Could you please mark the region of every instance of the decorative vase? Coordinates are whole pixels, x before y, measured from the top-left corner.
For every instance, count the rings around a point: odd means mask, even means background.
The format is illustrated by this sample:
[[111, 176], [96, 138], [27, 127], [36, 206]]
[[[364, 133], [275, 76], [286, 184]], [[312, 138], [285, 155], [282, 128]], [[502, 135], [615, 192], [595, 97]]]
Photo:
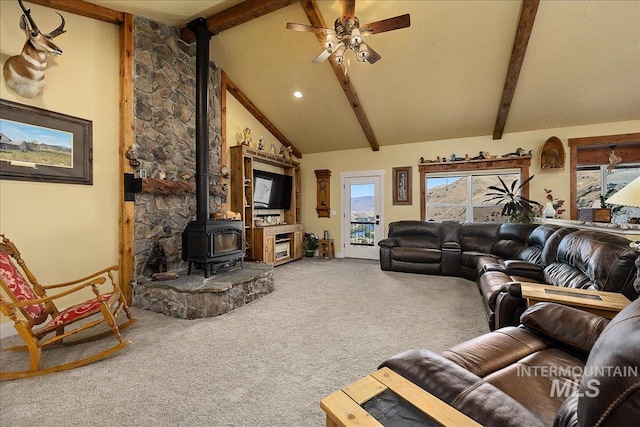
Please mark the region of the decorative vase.
[[315, 253], [315, 250], [310, 249], [306, 249], [305, 252], [305, 256], [308, 257], [313, 257]]
[[547, 203], [543, 211], [543, 214], [544, 218], [555, 218], [556, 212], [553, 206], [552, 202], [547, 202]]

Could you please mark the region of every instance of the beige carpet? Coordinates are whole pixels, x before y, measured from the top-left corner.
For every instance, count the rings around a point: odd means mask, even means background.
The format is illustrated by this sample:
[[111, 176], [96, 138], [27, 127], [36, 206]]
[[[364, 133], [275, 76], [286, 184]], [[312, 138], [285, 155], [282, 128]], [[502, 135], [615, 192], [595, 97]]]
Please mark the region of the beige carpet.
[[[488, 331], [476, 285], [465, 279], [380, 271], [378, 262], [361, 260], [335, 260], [305, 259], [275, 268], [276, 292], [224, 316], [198, 320], [183, 320], [133, 308], [140, 321], [122, 333], [134, 344], [109, 358], [78, 369], [36, 378], [0, 383], [0, 426], [266, 426], [324, 426], [324, 415], [318, 404], [321, 398], [371, 372], [387, 357], [411, 348], [421, 347], [439, 351], [451, 345]], [[92, 344], [44, 353], [43, 364], [58, 363], [68, 354], [79, 355], [91, 351], [91, 347], [111, 342], [104, 341]], [[26, 353], [1, 352], [0, 359], [2, 370], [26, 369]], [[16, 336], [3, 339], [0, 345], [4, 348], [17, 342]]]

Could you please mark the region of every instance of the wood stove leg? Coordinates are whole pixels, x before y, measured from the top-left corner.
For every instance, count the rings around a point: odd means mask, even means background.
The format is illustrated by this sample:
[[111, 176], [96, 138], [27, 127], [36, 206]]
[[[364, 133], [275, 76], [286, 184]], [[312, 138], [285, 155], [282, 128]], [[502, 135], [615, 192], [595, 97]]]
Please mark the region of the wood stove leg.
[[188, 263], [188, 275], [190, 275], [191, 271], [192, 263], [190, 260]]

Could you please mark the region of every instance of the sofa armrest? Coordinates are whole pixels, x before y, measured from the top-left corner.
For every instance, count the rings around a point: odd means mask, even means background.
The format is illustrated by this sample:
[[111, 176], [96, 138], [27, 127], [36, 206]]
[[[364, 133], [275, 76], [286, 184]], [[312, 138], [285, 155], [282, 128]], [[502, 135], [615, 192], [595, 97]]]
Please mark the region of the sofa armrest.
[[518, 426], [540, 426], [544, 424], [521, 404], [501, 390], [453, 362], [437, 354], [427, 350], [411, 350], [395, 356], [382, 363], [379, 368], [386, 366], [433, 395], [483, 425]]
[[540, 281], [544, 278], [543, 270], [542, 266], [537, 264], [525, 261], [519, 260], [506, 260], [502, 263], [505, 272], [510, 275], [515, 275], [529, 278]]
[[399, 246], [399, 242], [397, 238], [385, 238], [387, 239], [383, 239], [378, 242], [378, 246], [386, 248], [391, 248]]
[[520, 283], [513, 282], [505, 285], [501, 288], [501, 292], [497, 295], [494, 310], [495, 315], [494, 324], [494, 329], [499, 329], [507, 326], [518, 325], [520, 324], [520, 318], [526, 307], [526, 300], [521, 295]]
[[609, 320], [595, 314], [571, 307], [551, 302], [541, 302], [530, 307], [521, 315], [521, 326], [554, 344], [574, 351], [586, 357], [589, 353], [595, 342], [609, 322]]

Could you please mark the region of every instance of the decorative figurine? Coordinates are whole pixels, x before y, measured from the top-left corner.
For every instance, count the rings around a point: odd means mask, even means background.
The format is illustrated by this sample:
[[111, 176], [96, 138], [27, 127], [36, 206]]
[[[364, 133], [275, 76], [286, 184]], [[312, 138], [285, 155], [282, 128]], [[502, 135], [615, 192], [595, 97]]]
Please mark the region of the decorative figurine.
[[167, 260], [165, 252], [163, 248], [159, 242], [155, 242], [151, 250], [149, 257], [147, 261], [148, 266], [152, 269], [154, 273], [167, 272]]
[[251, 136], [251, 132], [250, 128], [247, 127], [243, 129], [242, 133], [238, 133], [236, 134], [236, 138], [239, 144], [244, 146], [253, 147], [253, 144]]
[[530, 156], [532, 152], [532, 150], [527, 151], [522, 148], [517, 148], [515, 152], [509, 153], [502, 155], [503, 158], [513, 157]]
[[420, 165], [422, 163], [424, 163], [424, 157], [420, 157], [419, 160]]
[[264, 151], [264, 136], [261, 135], [259, 139], [259, 141], [258, 150], [263, 151]]
[[271, 146], [270, 153], [274, 155], [276, 154], [275, 144], [272, 143]]

